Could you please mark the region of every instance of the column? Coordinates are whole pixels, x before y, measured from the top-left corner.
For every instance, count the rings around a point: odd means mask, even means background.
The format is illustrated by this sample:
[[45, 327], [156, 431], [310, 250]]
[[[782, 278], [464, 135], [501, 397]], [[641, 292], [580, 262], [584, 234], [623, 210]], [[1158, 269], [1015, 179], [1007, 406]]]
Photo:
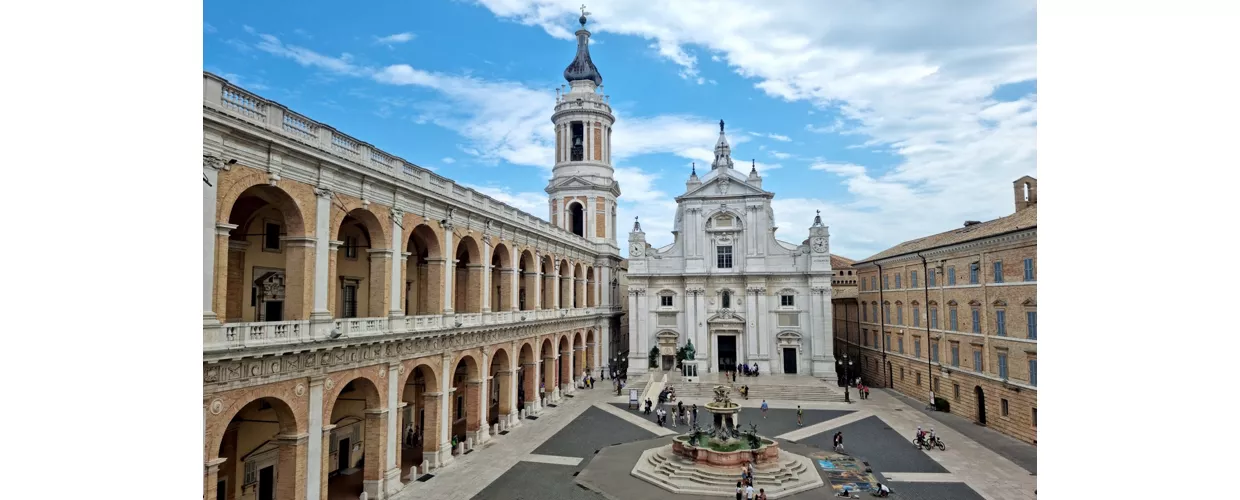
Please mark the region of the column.
[[443, 313], [447, 315], [454, 314], [454, 293], [455, 279], [454, 274], [456, 265], [455, 252], [453, 245], [453, 225], [450, 223], [443, 225], [444, 233], [444, 242], [443, 247], [445, 250], [444, 256], [443, 283]]
[[498, 420], [506, 426], [510, 421], [509, 416], [515, 405], [513, 404], [514, 400], [511, 396], [513, 385], [512, 370], [505, 369], [497, 371], [492, 381], [500, 390], [499, 402], [497, 410]]
[[520, 307], [520, 303], [519, 299], [520, 293], [520, 275], [519, 271], [520, 267], [518, 248], [514, 246], [512, 250], [510, 275], [509, 279], [510, 299], [509, 310], [513, 312], [519, 311]]
[[630, 373], [645, 373], [647, 365], [639, 362], [640, 356], [640, 344], [638, 340], [641, 334], [640, 326], [636, 319], [638, 313], [637, 306], [637, 295], [635, 289], [628, 289], [628, 316], [627, 320], [629, 324], [629, 369]]
[[384, 477], [385, 473], [386, 443], [384, 435], [390, 415], [387, 408], [364, 409], [364, 452], [367, 457], [373, 456], [379, 459], [374, 461], [365, 460], [363, 464], [363, 487], [368, 496], [372, 498], [383, 498]]
[[610, 323], [609, 321], [601, 325], [599, 337], [597, 342], [599, 345], [599, 350], [597, 358], [601, 368], [610, 369], [612, 363], [610, 345]]
[[599, 283], [600, 281], [602, 293], [599, 296], [599, 306], [610, 307], [618, 300], [612, 296], [611, 279], [611, 270], [610, 266], [605, 266], [600, 268], [599, 277], [600, 275]]
[[684, 306], [686, 322], [686, 338], [692, 342], [696, 351], [701, 353], [702, 349], [701, 343], [697, 336], [698, 329], [697, 326], [697, 318], [694, 305], [696, 301], [697, 291], [692, 288], [685, 288], [685, 302]]
[[318, 375], [310, 378], [309, 385], [308, 427], [307, 460], [308, 465], [305, 477], [306, 485], [305, 489], [307, 493], [306, 498], [311, 499], [317, 499], [321, 497], [320, 489], [322, 470], [321, 463], [325, 454], [324, 441], [322, 437], [330, 433], [325, 434], [323, 419], [324, 410], [323, 405], [324, 376]]
[[400, 364], [396, 362], [391, 362], [386, 369], [388, 384], [387, 390], [388, 396], [386, 435], [385, 471], [384, 476], [386, 492], [390, 495], [401, 488], [402, 484], [400, 480], [401, 476], [400, 464], [397, 453], [401, 444], [400, 435], [398, 408], [403, 404], [399, 395], [399, 374]]
[[[277, 446], [278, 462], [276, 470], [276, 477], [295, 478], [306, 473], [309, 465], [306, 461], [305, 449], [309, 440], [309, 435], [305, 434], [295, 435], [279, 434], [271, 442]], [[305, 483], [294, 480], [276, 481], [275, 498], [306, 498]]]
[[482, 348], [482, 361], [480, 369], [479, 400], [479, 419], [481, 428], [479, 431], [479, 437], [475, 440], [479, 444], [484, 443], [490, 439], [488, 422], [489, 398], [490, 393], [488, 389], [490, 377], [489, 373], [491, 360], [487, 348]]
[[574, 289], [573, 300], [575, 301], [575, 305], [580, 308], [584, 308], [588, 306], [588, 294], [586, 290], [586, 278], [574, 278]]
[[561, 271], [559, 262], [555, 262], [553, 265], [553, 273], [551, 283], [553, 284], [548, 288], [552, 288], [553, 293], [552, 298], [552, 309], [560, 309], [560, 300], [561, 286], [560, 275]]
[[219, 466], [227, 460], [223, 458], [215, 458], [204, 463], [204, 499], [211, 500], [217, 498], [218, 478]]
[[491, 306], [492, 274], [493, 268], [492, 264], [493, 250], [489, 237], [484, 236], [483, 241], [482, 262], [480, 267], [480, 271], [482, 275], [479, 280], [481, 296], [480, 312], [485, 313], [491, 312]]
[[204, 159], [204, 178], [207, 182], [204, 186], [203, 211], [204, 278], [203, 283], [203, 319], [204, 325], [216, 325], [220, 322], [213, 307], [215, 278], [217, 237], [216, 228], [219, 161]]
[[336, 253], [329, 250], [329, 243], [332, 239], [330, 232], [331, 191], [324, 188], [317, 188], [315, 191], [316, 197], [315, 242], [315, 269], [313, 290], [314, 296], [314, 305], [312, 310], [311, 319], [315, 321], [330, 322], [332, 317], [329, 307], [328, 293], [332, 288], [329, 259]]
[[557, 381], [557, 366], [556, 361], [557, 357], [554, 352], [554, 347], [551, 355], [543, 358], [543, 366], [541, 371], [542, 377], [542, 385], [539, 396], [545, 395], [548, 403], [554, 402], [559, 391]]
[[[449, 442], [444, 440], [445, 433], [441, 409], [448, 405], [442, 404], [444, 393], [435, 391], [423, 393], [423, 403], [425, 410], [425, 418], [422, 437], [423, 441], [424, 458], [430, 467], [440, 467], [442, 463], [443, 450], [447, 450]], [[449, 451], [446, 455], [451, 456]]]
[[[570, 264], [570, 268], [566, 271], [561, 271], [560, 283], [561, 293], [560, 297], [563, 301], [560, 306], [564, 309], [573, 309], [573, 301], [574, 293], [572, 268]], [[563, 274], [567, 271], [567, 275]]]
[[[445, 370], [444, 374], [440, 377], [441, 395], [438, 406], [439, 412], [438, 422], [439, 428], [439, 467], [453, 461], [451, 446], [451, 422], [450, 403], [453, 391], [452, 382], [452, 372]], [[445, 352], [442, 356], [441, 367], [451, 367], [451, 353]], [[426, 414], [431, 415], [429, 407]], [[431, 435], [428, 430], [427, 435]]]
[[525, 404], [527, 415], [536, 415], [541, 410], [541, 404], [539, 390], [539, 382], [542, 378], [538, 368], [540, 363], [534, 362], [523, 363], [525, 388], [524, 389], [526, 395]]
[[[328, 476], [322, 471], [327, 471], [329, 466], [330, 454], [321, 451], [320, 455], [318, 468], [320, 472], [319, 477], [319, 497], [314, 497], [306, 496], [307, 499], [317, 498], [321, 500], [328, 500]], [[330, 450], [330, 442], [335, 425], [333, 424], [323, 424], [320, 442], [320, 450]]]
[[545, 279], [539, 268], [537, 263], [534, 270], [527, 271], [527, 274], [532, 274], [533, 278], [533, 282], [532, 285], [527, 282], [527, 288], [532, 289], [533, 305], [532, 310], [537, 311], [542, 310], [542, 290], [545, 286]]
[[745, 305], [747, 317], [749, 318], [745, 334], [746, 338], [747, 351], [756, 357], [759, 353], [759, 347], [760, 341], [766, 340], [757, 326], [756, 317], [755, 313], [758, 309], [757, 303], [758, 299], [758, 293], [757, 289], [747, 288]]
[[[704, 324], [707, 317], [706, 311], [705, 288], [699, 287], [696, 294], [695, 301], [695, 316], [702, 325], [699, 326], [698, 335], [704, 347], [697, 348], [698, 358], [705, 361], [714, 350], [710, 336], [709, 329], [709, 325]], [[707, 367], [708, 372], [717, 367], [717, 363], [710, 363]]]
[[390, 284], [390, 297], [389, 318], [402, 318], [404, 314], [404, 305], [401, 299], [405, 284], [402, 271], [403, 257], [405, 247], [402, 240], [403, 236], [403, 229], [401, 225], [403, 217], [403, 212], [395, 207], [392, 211], [392, 222], [391, 226], [393, 255], [391, 259]]

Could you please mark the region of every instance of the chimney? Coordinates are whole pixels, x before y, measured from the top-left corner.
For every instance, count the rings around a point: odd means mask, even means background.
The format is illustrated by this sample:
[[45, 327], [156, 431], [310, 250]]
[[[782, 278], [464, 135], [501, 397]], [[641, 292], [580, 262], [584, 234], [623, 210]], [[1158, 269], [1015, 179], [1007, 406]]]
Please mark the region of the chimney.
[[1030, 176], [1024, 176], [1013, 182], [1015, 205], [1015, 211], [1018, 212], [1026, 208], [1036, 206], [1037, 201], [1037, 179]]
[[979, 224], [982, 222], [980, 221], [975, 221], [971, 220], [969, 221], [965, 221], [964, 223], [964, 227], [968, 227]]

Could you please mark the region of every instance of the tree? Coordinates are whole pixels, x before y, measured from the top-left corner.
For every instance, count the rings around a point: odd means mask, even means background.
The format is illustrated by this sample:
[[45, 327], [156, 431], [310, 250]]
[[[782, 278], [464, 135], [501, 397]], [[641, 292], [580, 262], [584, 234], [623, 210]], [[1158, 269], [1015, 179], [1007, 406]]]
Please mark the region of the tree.
[[652, 347], [649, 354], [649, 368], [658, 368], [659, 349], [656, 347]]

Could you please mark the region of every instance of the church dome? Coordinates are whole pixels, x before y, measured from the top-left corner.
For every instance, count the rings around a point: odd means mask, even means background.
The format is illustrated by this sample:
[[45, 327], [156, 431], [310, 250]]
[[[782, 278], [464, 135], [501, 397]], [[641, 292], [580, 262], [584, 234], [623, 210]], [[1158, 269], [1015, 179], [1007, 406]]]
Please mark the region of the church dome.
[[[576, 56], [564, 71], [564, 78], [569, 82], [584, 80], [590, 80], [594, 82], [596, 86], [602, 86], [602, 78], [597, 68], [592, 61], [590, 56], [588, 47], [589, 31], [581, 29], [576, 32], [578, 43]], [[582, 19], [584, 22], [584, 15]]]

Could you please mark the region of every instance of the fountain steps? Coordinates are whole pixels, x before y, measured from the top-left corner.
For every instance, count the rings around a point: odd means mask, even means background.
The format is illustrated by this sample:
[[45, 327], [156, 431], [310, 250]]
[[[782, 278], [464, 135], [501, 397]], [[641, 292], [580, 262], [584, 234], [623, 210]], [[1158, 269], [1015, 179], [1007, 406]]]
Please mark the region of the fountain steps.
[[[735, 493], [735, 487], [740, 475], [739, 465], [733, 469], [696, 464], [674, 454], [670, 445], [648, 450], [644, 453], [632, 471], [633, 475], [674, 493], [732, 497]], [[824, 484], [810, 460], [801, 456], [781, 451], [779, 460], [775, 464], [763, 466], [755, 470], [754, 486], [765, 489], [770, 498], [778, 498], [820, 487]]]

